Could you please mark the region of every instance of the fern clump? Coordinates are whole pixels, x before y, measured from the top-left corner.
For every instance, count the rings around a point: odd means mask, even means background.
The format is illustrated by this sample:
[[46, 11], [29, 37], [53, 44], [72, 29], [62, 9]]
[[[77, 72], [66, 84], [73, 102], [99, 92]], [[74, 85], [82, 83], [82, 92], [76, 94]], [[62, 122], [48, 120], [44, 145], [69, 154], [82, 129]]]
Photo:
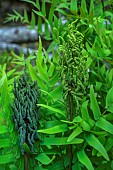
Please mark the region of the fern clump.
[[[64, 44], [60, 45], [60, 51], [63, 53], [60, 61], [61, 69], [61, 77], [63, 89], [63, 94], [65, 102], [67, 106], [67, 109], [70, 108], [70, 103], [71, 103], [75, 104], [72, 106], [75, 111], [76, 109], [76, 115], [77, 115], [81, 106], [81, 102], [82, 102], [86, 93], [86, 90], [88, 78], [88, 72], [86, 68], [87, 60], [87, 55], [84, 55], [83, 52], [84, 45], [83, 40], [84, 42], [84, 38], [83, 34], [78, 31], [75, 27], [75, 23], [74, 22], [69, 25], [68, 29], [67, 42], [66, 40], [65, 42], [63, 38], [63, 43]], [[68, 110], [68, 114], [70, 111], [71, 110]]]
[[33, 152], [34, 148], [33, 146], [35, 138], [36, 140], [37, 138], [37, 124], [39, 112], [38, 113], [37, 101], [39, 97], [39, 90], [37, 86], [37, 82], [36, 81], [32, 82], [30, 82], [30, 79], [26, 72], [17, 80], [19, 81], [14, 80], [14, 88], [13, 90], [14, 96], [13, 113], [14, 111], [13, 120], [15, 124], [15, 127], [18, 131], [19, 135], [21, 150], [22, 154], [24, 154], [24, 143], [26, 143], [29, 147], [32, 152]]

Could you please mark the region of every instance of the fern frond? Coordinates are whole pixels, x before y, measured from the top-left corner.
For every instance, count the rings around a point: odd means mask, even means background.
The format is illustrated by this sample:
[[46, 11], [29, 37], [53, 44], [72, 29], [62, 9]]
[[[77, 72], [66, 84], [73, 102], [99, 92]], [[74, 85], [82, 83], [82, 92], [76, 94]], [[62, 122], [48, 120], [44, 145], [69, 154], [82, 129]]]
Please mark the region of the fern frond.
[[16, 147], [16, 151], [15, 148], [14, 150], [15, 146], [20, 146], [16, 143], [18, 142], [18, 137], [15, 131], [14, 130], [14, 126], [12, 120], [12, 111], [10, 106], [11, 102], [12, 95], [8, 86], [8, 83], [7, 78], [6, 78], [3, 85], [0, 90], [0, 99], [1, 97], [0, 106], [1, 104], [0, 113], [0, 150], [1, 148], [0, 157], [0, 164], [4, 164], [12, 163], [16, 164], [17, 158], [17, 157], [19, 158], [20, 157], [20, 153], [18, 153], [18, 149]]
[[22, 22], [24, 21], [24, 17], [16, 11], [14, 10], [13, 9], [14, 14], [8, 14], [8, 18], [7, 16], [5, 23], [8, 22], [12, 21], [16, 21], [17, 22], [20, 18], [21, 23]]

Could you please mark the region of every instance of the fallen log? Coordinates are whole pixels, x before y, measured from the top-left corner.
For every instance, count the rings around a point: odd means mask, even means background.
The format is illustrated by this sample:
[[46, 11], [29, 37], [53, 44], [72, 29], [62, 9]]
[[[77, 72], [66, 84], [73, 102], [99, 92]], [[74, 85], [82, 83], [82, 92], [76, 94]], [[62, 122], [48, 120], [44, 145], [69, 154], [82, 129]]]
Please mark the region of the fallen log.
[[32, 30], [28, 27], [30, 26], [18, 26], [16, 27], [6, 27], [0, 28], [0, 42], [4, 42], [17, 43], [30, 42], [34, 42], [38, 40], [37, 26]]
[[11, 51], [11, 50], [15, 52], [16, 54], [20, 54], [20, 52], [23, 52], [25, 56], [26, 55], [33, 53], [37, 53], [37, 50], [31, 49], [32, 48], [27, 48], [17, 44], [15, 44], [4, 42], [0, 42], [0, 50], [1, 52], [6, 51]]

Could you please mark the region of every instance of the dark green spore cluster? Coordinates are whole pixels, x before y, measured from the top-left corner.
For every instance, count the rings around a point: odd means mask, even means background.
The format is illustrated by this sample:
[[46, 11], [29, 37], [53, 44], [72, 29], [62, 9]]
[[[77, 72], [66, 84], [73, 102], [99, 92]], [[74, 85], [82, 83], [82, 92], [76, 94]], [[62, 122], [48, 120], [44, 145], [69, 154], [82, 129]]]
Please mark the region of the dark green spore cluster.
[[80, 110], [81, 104], [86, 93], [86, 89], [88, 80], [88, 70], [86, 69], [87, 59], [87, 55], [83, 55], [82, 50], [83, 52], [84, 45], [83, 40], [84, 42], [84, 38], [83, 34], [78, 31], [75, 26], [75, 23], [73, 23], [69, 25], [68, 30], [67, 40], [65, 42], [64, 39], [62, 39], [63, 43], [64, 44], [60, 45], [60, 50], [62, 53], [60, 63], [61, 67], [61, 71], [60, 75], [62, 83], [63, 88], [63, 92], [64, 100], [66, 104], [67, 111], [69, 114], [70, 110], [67, 109], [70, 108], [70, 102], [73, 102], [74, 104], [74, 115], [76, 112], [76, 116], [78, 114]]
[[29, 77], [26, 72], [17, 80], [19, 81], [14, 80], [14, 88], [13, 90], [14, 96], [13, 113], [14, 111], [13, 120], [15, 124], [15, 127], [18, 131], [19, 135], [21, 150], [22, 154], [24, 154], [24, 143], [26, 143], [29, 147], [32, 153], [34, 150], [34, 146], [33, 148], [34, 142], [34, 140], [38, 138], [37, 129], [37, 125], [39, 114], [38, 112], [37, 101], [39, 97], [39, 90], [36, 81], [32, 82], [31, 82]]

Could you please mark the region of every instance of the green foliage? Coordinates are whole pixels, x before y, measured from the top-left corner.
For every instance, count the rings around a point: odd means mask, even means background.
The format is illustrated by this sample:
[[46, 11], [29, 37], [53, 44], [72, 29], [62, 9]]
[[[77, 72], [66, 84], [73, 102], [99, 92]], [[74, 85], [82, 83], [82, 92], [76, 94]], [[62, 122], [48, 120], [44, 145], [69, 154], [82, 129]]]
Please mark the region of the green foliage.
[[[23, 71], [16, 75], [16, 79], [19, 77], [19, 79], [14, 81], [15, 73], [11, 79], [8, 75], [10, 71], [6, 74], [5, 71], [1, 71], [2, 77], [0, 81], [0, 85], [1, 89], [0, 88], [1, 98], [0, 97], [1, 111], [0, 120], [1, 126], [0, 131], [1, 139], [4, 143], [0, 144], [3, 149], [3, 155], [1, 151], [1, 164], [4, 164], [5, 168], [9, 168], [10, 166], [15, 164], [16, 169], [24, 169], [24, 161], [26, 153], [29, 154], [28, 159], [32, 163], [28, 163], [29, 169], [34, 169], [37, 163], [43, 164], [43, 159], [41, 163], [40, 160], [45, 155], [48, 159], [45, 159], [45, 161], [51, 160], [49, 163], [45, 162], [44, 165], [50, 164], [54, 159], [50, 158], [46, 155], [46, 151], [43, 151], [46, 145], [40, 144], [42, 147], [41, 149], [38, 143], [42, 141], [42, 136], [38, 135], [39, 137], [37, 140], [35, 137], [35, 145], [34, 142], [33, 135], [35, 135], [37, 130], [44, 127], [50, 126], [49, 124], [42, 121], [44, 118], [46, 116], [46, 119], [51, 120], [51, 113], [55, 117], [53, 122], [51, 126], [56, 122], [57, 123], [57, 119], [64, 118], [65, 116], [65, 111], [62, 111], [62, 109], [65, 110], [64, 106], [62, 102], [57, 99], [62, 98], [62, 90], [61, 85], [58, 86], [57, 84], [59, 80], [57, 68], [57, 56], [53, 56], [52, 61], [48, 56], [47, 52], [42, 53], [42, 45], [40, 40], [39, 50], [37, 56], [30, 56], [26, 59], [22, 58], [24, 57], [13, 54], [15, 58], [12, 62], [16, 64], [15, 67], [18, 68], [22, 67], [26, 65], [27, 72], [29, 72], [31, 77], [32, 81], [26, 79], [27, 77]], [[40, 88], [41, 93], [39, 101], [40, 104], [37, 103], [37, 95], [38, 91], [32, 83], [33, 80]], [[38, 123], [38, 119], [34, 119], [38, 113], [37, 105], [35, 104], [41, 105], [42, 103], [43, 107], [39, 110], [42, 110], [40, 116], [40, 120]], [[62, 128], [64, 128], [64, 131], [67, 130], [67, 125], [63, 122], [60, 129], [59, 125], [57, 133], [62, 132]], [[32, 66], [31, 61], [35, 59], [35, 67]], [[51, 133], [48, 134], [54, 133], [57, 127], [57, 124], [56, 125], [53, 129]], [[4, 114], [3, 111], [9, 115], [3, 119]], [[32, 151], [34, 145], [34, 151], [32, 154], [31, 152], [28, 147], [28, 145]], [[12, 154], [7, 150], [4, 148], [10, 148]], [[12, 138], [14, 138], [14, 144], [11, 143]], [[52, 110], [50, 114], [46, 109]], [[8, 126], [5, 122], [6, 119], [8, 122]], [[23, 156], [21, 155], [21, 151], [25, 155]], [[9, 129], [11, 134], [6, 130]], [[15, 152], [13, 155], [13, 148]], [[7, 110], [5, 112], [5, 106]], [[34, 165], [32, 162], [34, 159]], [[7, 87], [6, 84], [6, 79], [7, 81]], [[18, 129], [18, 133], [17, 132], [16, 128]], [[13, 86], [13, 81], [15, 82]], [[13, 115], [13, 120], [11, 119]], [[5, 136], [6, 132], [8, 134]], [[9, 135], [11, 135], [11, 140]], [[48, 113], [48, 116], [45, 115]], [[8, 80], [5, 78], [9, 78]], [[22, 129], [22, 131], [19, 130]], [[12, 145], [12, 151], [11, 147]], [[14, 156], [17, 155], [17, 157]], [[27, 104], [27, 109], [26, 107]], [[29, 135], [30, 132], [30, 137]], [[16, 134], [16, 139], [15, 137]], [[6, 160], [5, 158], [6, 155]], [[14, 126], [15, 123], [15, 127]]]
[[6, 77], [3, 84], [1, 88], [0, 112], [0, 124], [1, 122], [0, 134], [1, 142], [2, 142], [0, 147], [1, 147], [0, 159], [0, 163], [1, 165], [6, 164], [5, 167], [5, 168], [7, 167], [7, 163], [16, 162], [17, 157], [20, 155], [20, 151], [18, 150], [16, 146], [18, 142], [18, 137], [16, 133], [15, 131], [14, 133], [14, 125], [12, 123], [11, 116], [12, 114], [10, 106], [12, 99], [12, 95], [10, 95], [10, 93], [11, 89], [8, 88], [8, 84], [7, 77]]
[[[112, 47], [113, 43], [112, 36], [112, 28], [113, 30], [112, 19], [113, 15], [111, 11], [107, 12], [107, 5], [111, 5], [111, 3], [104, 2], [104, 6], [100, 2], [91, 0], [89, 7], [86, 0], [78, 1], [70, 1], [64, 0], [54, 1], [44, 1], [40, 4], [38, 0], [34, 1], [24, 0], [35, 7], [32, 12], [31, 22], [28, 21], [27, 11], [24, 12], [24, 18], [15, 12], [17, 19], [21, 18], [22, 21], [30, 23], [32, 29], [36, 23], [36, 14], [38, 17], [38, 33], [42, 34], [42, 22], [44, 19], [45, 29], [44, 35], [48, 40], [52, 40], [51, 44], [47, 52], [43, 49], [41, 40], [39, 37], [39, 46], [38, 53], [33, 55], [29, 55], [25, 60], [23, 55], [19, 56], [13, 54], [14, 58], [12, 63], [15, 63], [15, 70], [6, 73], [6, 66], [1, 66], [0, 71], [1, 78], [0, 83], [0, 146], [1, 150], [0, 155], [0, 168], [5, 169], [24, 169], [25, 162], [30, 170], [42, 169], [58, 169], [62, 170], [67, 169], [88, 170], [113, 169], [113, 157], [112, 153], [113, 141], [113, 80], [113, 65], [112, 58], [113, 52]], [[35, 81], [40, 89], [40, 97], [37, 96], [38, 101], [35, 100], [32, 110], [30, 113], [35, 114], [39, 113], [40, 117], [36, 119], [33, 125], [38, 134], [38, 139], [31, 143], [34, 148], [33, 154], [28, 147], [30, 143], [28, 143], [27, 138], [22, 141], [23, 135], [19, 141], [19, 136], [11, 119], [13, 115], [16, 121], [18, 114], [20, 117], [20, 113], [16, 114], [14, 110], [12, 110], [11, 105], [15, 104], [16, 106], [22, 102], [22, 98], [28, 89], [32, 94], [34, 90], [30, 85]], [[22, 87], [24, 82], [15, 88], [13, 82], [15, 76], [19, 85], [23, 72], [25, 71], [17, 72], [20, 67], [24, 70], [25, 65], [27, 71], [30, 75], [31, 81], [26, 81], [25, 92], [20, 95], [21, 100], [15, 100], [13, 90], [19, 88], [18, 92], [15, 94], [17, 99], [20, 91], [22, 91]], [[35, 95], [28, 95], [28, 99], [24, 100], [23, 104], [29, 103], [28, 104], [27, 110], [30, 110], [30, 103], [33, 96], [37, 95], [38, 89], [36, 89]], [[53, 50], [60, 41], [56, 41], [61, 39], [60, 52]], [[29, 120], [27, 116], [24, 121], [28, 125], [31, 120], [33, 120], [31, 115]], [[50, 11], [47, 15], [46, 8], [46, 4], [50, 3]], [[60, 16], [66, 17], [66, 22], [63, 26]], [[50, 60], [48, 53], [52, 51], [53, 49], [52, 57]], [[24, 145], [24, 155], [21, 154], [21, 150]], [[22, 115], [26, 114], [24, 113], [21, 107]], [[35, 111], [38, 105], [39, 110]], [[22, 127], [18, 123], [18, 128]], [[52, 29], [50, 34], [49, 27]], [[59, 13], [58, 18], [56, 11]], [[21, 149], [20, 142], [21, 141], [22, 148]]]
[[90, 160], [85, 153], [83, 149], [81, 150], [77, 153], [78, 160], [82, 163], [82, 164], [86, 166], [87, 169], [90, 170], [90, 169], [93, 170], [94, 170], [94, 169]]

